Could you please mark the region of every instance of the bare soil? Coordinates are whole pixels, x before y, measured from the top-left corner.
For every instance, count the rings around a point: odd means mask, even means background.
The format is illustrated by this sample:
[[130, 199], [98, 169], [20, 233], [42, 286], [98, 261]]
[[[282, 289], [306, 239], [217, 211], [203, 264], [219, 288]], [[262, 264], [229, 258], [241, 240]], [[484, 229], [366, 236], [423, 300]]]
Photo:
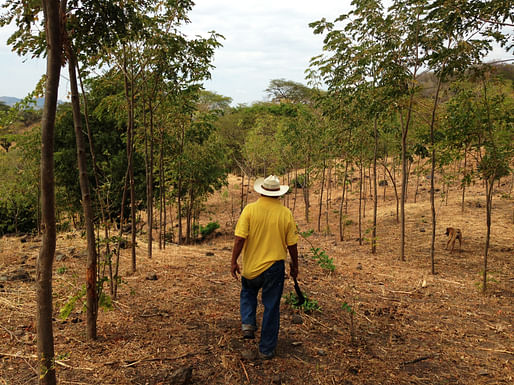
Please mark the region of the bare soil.
[[[485, 296], [480, 289], [486, 229], [484, 189], [479, 183], [467, 192], [465, 210], [461, 213], [460, 190], [451, 188], [448, 203], [437, 200], [436, 275], [431, 274], [430, 255], [431, 219], [427, 184], [422, 184], [415, 204], [411, 190], [406, 209], [407, 225], [406, 262], [399, 261], [399, 226], [396, 222], [396, 205], [392, 188], [387, 188], [385, 202], [380, 188], [378, 223], [378, 251], [372, 255], [368, 241], [359, 246], [357, 220], [358, 192], [354, 185], [349, 197], [348, 217], [353, 222], [346, 227], [344, 241], [339, 241], [337, 219], [340, 191], [333, 193], [327, 230], [324, 216], [321, 230], [308, 239], [332, 258], [337, 269], [332, 273], [325, 271], [311, 257], [310, 246], [304, 239], [300, 241], [300, 285], [311, 299], [318, 301], [322, 311], [305, 314], [282, 302], [281, 329], [276, 358], [268, 361], [242, 358], [250, 352], [256, 352], [258, 341], [242, 340], [239, 317], [239, 284], [229, 274], [233, 226], [239, 212], [240, 179], [231, 175], [227, 192], [216, 193], [207, 203], [207, 212], [201, 223], [216, 219], [221, 225], [218, 235], [203, 243], [191, 246], [168, 245], [160, 251], [157, 246], [151, 259], [146, 254], [145, 237], [138, 239], [138, 273], [130, 274], [129, 250], [124, 250], [122, 256], [123, 284], [111, 311], [100, 311], [98, 319], [99, 340], [90, 343], [85, 337], [85, 315], [78, 304], [66, 321], [59, 318], [59, 311], [69, 298], [78, 293], [85, 278], [85, 242], [76, 231], [58, 235], [57, 250], [61, 255], [54, 264], [54, 326], [57, 376], [60, 384], [174, 384], [191, 374], [190, 384], [514, 384], [513, 360], [514, 356], [514, 247], [512, 181], [500, 186], [494, 198], [488, 286]], [[5, 237], [0, 239], [0, 384], [36, 384], [35, 286], [33, 281], [5, 281], [21, 268], [35, 278], [35, 263], [41, 241], [31, 238]], [[299, 193], [294, 215], [302, 231], [317, 227], [317, 194], [312, 195], [311, 224], [303, 219], [303, 205]], [[449, 226], [462, 228], [464, 240], [461, 251], [447, 252], [444, 231]], [[369, 228], [372, 215], [372, 201], [368, 198], [363, 229]], [[286, 279], [285, 294], [293, 290], [292, 280]], [[341, 307], [345, 302], [356, 312], [353, 316]], [[293, 198], [290, 194], [288, 205], [293, 207]], [[154, 273], [158, 280], [146, 279]], [[258, 198], [253, 192], [248, 201]]]

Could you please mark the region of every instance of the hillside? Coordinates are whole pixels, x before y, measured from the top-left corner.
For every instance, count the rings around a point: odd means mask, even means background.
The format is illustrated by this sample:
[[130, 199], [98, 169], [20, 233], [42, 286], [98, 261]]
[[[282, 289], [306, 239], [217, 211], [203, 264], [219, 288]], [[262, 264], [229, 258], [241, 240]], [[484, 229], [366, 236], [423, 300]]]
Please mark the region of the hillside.
[[[373, 256], [367, 243], [359, 247], [356, 221], [358, 192], [353, 186], [348, 207], [348, 216], [353, 222], [346, 227], [346, 241], [338, 241], [336, 212], [340, 196], [334, 192], [329, 221], [331, 235], [315, 233], [309, 240], [335, 260], [336, 272], [329, 274], [313, 261], [306, 241], [300, 240], [300, 285], [310, 298], [319, 302], [322, 311], [305, 314], [293, 309], [283, 301], [278, 351], [275, 360], [263, 361], [249, 358], [256, 350], [256, 343], [241, 339], [239, 319], [239, 284], [229, 274], [232, 242], [233, 206], [237, 207], [241, 180], [231, 175], [229, 182], [229, 196], [217, 192], [207, 203], [207, 213], [201, 223], [216, 219], [222, 226], [217, 236], [201, 244], [190, 246], [167, 245], [163, 250], [156, 249], [152, 259], [147, 258], [145, 239], [138, 239], [138, 272], [129, 275], [129, 250], [123, 252], [123, 283], [112, 311], [99, 311], [99, 340], [92, 343], [85, 341], [85, 317], [78, 304], [67, 320], [59, 320], [58, 312], [65, 302], [80, 290], [85, 270], [84, 241], [77, 232], [59, 234], [54, 269], [55, 323], [54, 329], [58, 379], [61, 384], [180, 384], [191, 373], [191, 384], [467, 384], [511, 384], [513, 380], [514, 250], [512, 180], [502, 183], [493, 201], [493, 218], [487, 295], [481, 295], [480, 288], [485, 232], [485, 202], [482, 185], [476, 183], [467, 193], [465, 211], [461, 214], [459, 189], [451, 190], [447, 203], [437, 200], [436, 275], [430, 274], [429, 246], [431, 229], [428, 182], [421, 183], [417, 204], [410, 196], [407, 205], [407, 262], [400, 262], [398, 256], [399, 227], [395, 219], [395, 202], [392, 188], [379, 192], [378, 253]], [[0, 240], [0, 379], [6, 384], [36, 384], [35, 305], [34, 281], [8, 280], [20, 269], [34, 278], [40, 238], [5, 237]], [[446, 240], [444, 233], [447, 226], [461, 227], [464, 239], [462, 250], [451, 253], [445, 250]], [[316, 227], [315, 222], [305, 223], [300, 193], [294, 214], [302, 231]], [[372, 204], [368, 197], [365, 221], [370, 221]], [[293, 290], [292, 282], [287, 278], [284, 295]], [[349, 304], [355, 313], [342, 309], [343, 302]], [[319, 207], [313, 203], [312, 219]], [[249, 202], [258, 198], [252, 193]]]
[[[22, 100], [22, 99], [14, 97], [6, 96], [0, 96], [0, 102], [2, 102], [11, 107]], [[39, 97], [41, 98], [34, 98], [35, 104], [34, 108], [37, 109], [42, 109], [44, 104], [44, 97]], [[57, 104], [61, 104], [65, 102], [59, 100]]]

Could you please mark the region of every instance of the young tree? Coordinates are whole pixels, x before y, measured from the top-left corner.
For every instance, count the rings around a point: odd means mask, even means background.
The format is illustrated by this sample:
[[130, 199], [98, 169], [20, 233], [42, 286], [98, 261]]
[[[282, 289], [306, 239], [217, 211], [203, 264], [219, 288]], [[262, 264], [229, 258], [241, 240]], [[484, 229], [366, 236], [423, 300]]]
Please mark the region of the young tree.
[[43, 0], [42, 5], [43, 9], [46, 41], [47, 63], [47, 80], [45, 90], [45, 100], [41, 128], [41, 190], [43, 233], [42, 247], [37, 262], [36, 294], [37, 298], [37, 335], [39, 384], [52, 385], [56, 383], [52, 321], [53, 312], [52, 301], [52, 270], [56, 244], [55, 198], [53, 153], [54, 128], [57, 103], [57, 99], [62, 57], [62, 17], [67, 1], [59, 1]]

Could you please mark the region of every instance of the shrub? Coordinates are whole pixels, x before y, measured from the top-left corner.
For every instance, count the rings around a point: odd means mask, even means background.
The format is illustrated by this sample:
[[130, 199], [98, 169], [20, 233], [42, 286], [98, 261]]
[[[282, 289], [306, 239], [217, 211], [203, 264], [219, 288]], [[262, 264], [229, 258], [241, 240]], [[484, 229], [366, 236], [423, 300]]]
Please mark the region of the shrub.
[[214, 222], [210, 222], [204, 227], [200, 225], [200, 233], [203, 239], [204, 238], [205, 238], [211, 234], [217, 229], [220, 228], [220, 224], [216, 221]]
[[305, 176], [304, 174], [301, 174], [296, 177], [298, 178], [293, 178], [291, 181], [291, 186], [292, 188], [297, 187], [295, 188], [300, 188], [309, 187], [306, 185]]
[[319, 312], [323, 311], [316, 300], [310, 300], [304, 293], [305, 299], [302, 305], [298, 305], [298, 299], [297, 295], [293, 292], [289, 292], [288, 294], [284, 296], [286, 304], [290, 305], [293, 309], [301, 310], [305, 313], [311, 313], [315, 311]]

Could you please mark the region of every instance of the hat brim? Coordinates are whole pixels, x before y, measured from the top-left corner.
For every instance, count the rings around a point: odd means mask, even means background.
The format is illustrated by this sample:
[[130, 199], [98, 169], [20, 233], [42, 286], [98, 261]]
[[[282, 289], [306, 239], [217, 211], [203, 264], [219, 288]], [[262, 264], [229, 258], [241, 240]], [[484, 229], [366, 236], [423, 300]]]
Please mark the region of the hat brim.
[[264, 183], [264, 178], [258, 178], [254, 183], [254, 191], [264, 196], [277, 197], [281, 196], [287, 193], [289, 189], [289, 186], [285, 185], [280, 185], [280, 190], [272, 191], [267, 190], [262, 187], [263, 181]]

